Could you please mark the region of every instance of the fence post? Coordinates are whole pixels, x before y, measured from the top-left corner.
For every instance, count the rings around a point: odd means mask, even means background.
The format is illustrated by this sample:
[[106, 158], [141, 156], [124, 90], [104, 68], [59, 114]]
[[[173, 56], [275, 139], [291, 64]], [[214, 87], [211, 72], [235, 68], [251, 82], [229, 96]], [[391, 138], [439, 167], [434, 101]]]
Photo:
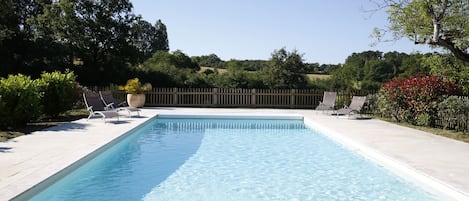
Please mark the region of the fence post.
[[212, 88], [212, 98], [213, 96], [212, 100], [213, 100], [212, 104], [214, 105], [218, 105], [218, 88]]
[[177, 88], [173, 88], [173, 105], [176, 105], [174, 106], [178, 105], [178, 89]]
[[295, 89], [291, 89], [290, 94], [290, 108], [294, 108], [295, 104], [295, 94], [296, 90]]
[[256, 108], [256, 89], [251, 89], [250, 95], [251, 97], [251, 106]]

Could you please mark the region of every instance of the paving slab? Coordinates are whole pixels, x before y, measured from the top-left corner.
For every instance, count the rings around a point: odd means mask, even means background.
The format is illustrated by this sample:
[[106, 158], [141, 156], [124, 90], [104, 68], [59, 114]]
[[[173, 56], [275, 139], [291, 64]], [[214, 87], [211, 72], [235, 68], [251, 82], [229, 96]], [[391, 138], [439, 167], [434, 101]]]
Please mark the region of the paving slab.
[[[104, 123], [101, 119], [95, 119], [89, 120], [83, 119], [16, 138], [7, 142], [0, 142], [0, 195], [0, 200], [9, 200], [29, 189], [86, 156], [123, 135], [158, 114], [201, 115], [199, 114], [228, 115], [300, 115], [305, 116], [305, 121], [310, 122], [328, 132], [332, 138], [341, 141], [347, 141], [357, 145], [362, 149], [382, 155], [412, 170], [422, 174], [455, 190], [464, 195], [469, 195], [469, 144], [417, 130], [374, 119], [358, 120], [351, 118], [338, 117], [311, 110], [254, 109], [220, 109], [198, 108], [151, 108], [142, 110], [140, 118], [121, 118], [119, 123], [113, 122]], [[466, 200], [467, 197], [463, 197], [459, 200]]]

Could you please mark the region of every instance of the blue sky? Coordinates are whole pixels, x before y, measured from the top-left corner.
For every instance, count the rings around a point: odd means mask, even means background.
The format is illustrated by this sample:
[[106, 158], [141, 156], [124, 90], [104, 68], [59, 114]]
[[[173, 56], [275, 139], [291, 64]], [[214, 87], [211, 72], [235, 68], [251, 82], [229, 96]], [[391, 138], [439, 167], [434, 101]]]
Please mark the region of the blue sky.
[[378, 50], [383, 52], [396, 51], [409, 53], [416, 52], [426, 53], [433, 50], [425, 46], [415, 44], [407, 39], [402, 39], [396, 42], [380, 43], [373, 47], [369, 45], [377, 40], [370, 37], [374, 27], [382, 28], [388, 25], [386, 12], [380, 11], [373, 14], [364, 11], [375, 8], [373, 3], [368, 0], [291, 0], [287, 1], [257, 0], [201, 0], [197, 1], [189, 0], [133, 0], [134, 13], [139, 14], [147, 21], [153, 24], [160, 18], [167, 27], [170, 50], [180, 50], [189, 56], [195, 56], [206, 55], [214, 53], [224, 60], [237, 59], [270, 59], [272, 51], [284, 47], [289, 51], [296, 49], [300, 53], [304, 54], [305, 61], [310, 63], [331, 64], [344, 63], [346, 58], [354, 52], [360, 52], [370, 50]]

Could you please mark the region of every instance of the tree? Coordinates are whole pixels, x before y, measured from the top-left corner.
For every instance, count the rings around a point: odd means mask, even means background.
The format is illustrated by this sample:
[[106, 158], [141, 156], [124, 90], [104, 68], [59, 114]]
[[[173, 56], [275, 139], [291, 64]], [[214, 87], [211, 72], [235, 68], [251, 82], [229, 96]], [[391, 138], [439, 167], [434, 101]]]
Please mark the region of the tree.
[[200, 77], [192, 76], [192, 74], [195, 74], [199, 68], [198, 64], [194, 62], [186, 55], [182, 51], [178, 50], [171, 53], [166, 51], [161, 50], [154, 53], [152, 57], [147, 60], [142, 64], [136, 67], [137, 71], [140, 71], [150, 73], [156, 73], [170, 79], [161, 83], [158, 83], [158, 86], [167, 86], [174, 87], [172, 86], [182, 87], [189, 86], [194, 87], [197, 83], [201, 83]]
[[0, 76], [19, 73], [27, 74], [36, 77], [43, 71], [52, 71], [56, 69], [64, 68], [63, 62], [63, 54], [65, 51], [60, 44], [55, 43], [47, 38], [35, 41], [33, 38], [35, 31], [28, 22], [28, 19], [39, 15], [43, 10], [42, 6], [37, 1], [29, 0], [3, 0], [0, 5], [0, 65], [2, 69]]
[[232, 59], [229, 61], [225, 62], [227, 72], [218, 74], [216, 81], [216, 86], [223, 88], [242, 88], [249, 89], [258, 88], [256, 89], [263, 88], [267, 88], [264, 82], [263, 77], [263, 71], [253, 70], [251, 69], [257, 69], [256, 65], [257, 66], [262, 64], [266, 61], [256, 60], [240, 60]]
[[[117, 0], [113, 1], [105, 0], [64, 0], [62, 1], [42, 2], [44, 10], [41, 14], [29, 20], [30, 23], [36, 31], [36, 40], [51, 38], [50, 39], [65, 46], [69, 51], [66, 58], [68, 65], [77, 72], [79, 81], [89, 84], [104, 84], [114, 81], [118, 82], [126, 79], [122, 76], [127, 74], [127, 70], [128, 64], [136, 63], [138, 51], [130, 42], [132, 30], [132, 25], [139, 19], [131, 13], [132, 5], [129, 0]], [[79, 67], [74, 68], [73, 62], [77, 60], [83, 61]]]
[[141, 53], [138, 60], [142, 62], [151, 57], [156, 51], [155, 52], [153, 46], [153, 42], [155, 39], [155, 27], [152, 26], [149, 22], [142, 20], [139, 19], [135, 25], [134, 24], [132, 31], [135, 33], [131, 34], [135, 37], [132, 40], [133, 46], [135, 46], [140, 52]]
[[373, 77], [375, 73], [373, 68], [377, 67], [377, 61], [381, 61], [383, 57], [383, 53], [378, 51], [366, 51], [359, 53], [354, 53], [347, 58], [344, 65], [333, 72], [331, 78], [334, 84], [334, 88], [343, 89], [362, 89], [362, 82], [365, 78], [365, 66], [369, 66], [367, 73], [372, 75], [367, 75], [367, 79]]
[[248, 83], [247, 73], [241, 68], [240, 69], [241, 63], [241, 62], [237, 60], [231, 60], [227, 62], [227, 72], [222, 74], [219, 74], [217, 82], [217, 85], [222, 88], [249, 88]]
[[341, 67], [341, 64], [323, 64], [319, 66], [320, 73], [321, 72], [325, 74], [329, 74], [333, 73], [333, 72]]
[[15, 14], [14, 8], [12, 0], [4, 0], [0, 5], [0, 44], [3, 44], [3, 41], [12, 37], [15, 32], [17, 32], [18, 27], [18, 23], [16, 21], [17, 17]]
[[469, 44], [469, 0], [383, 0], [377, 5], [388, 8], [389, 18], [391, 25], [389, 29], [380, 31], [375, 28], [375, 33], [379, 41], [382, 37], [382, 31], [390, 31], [393, 35], [395, 39], [407, 37], [415, 42], [415, 44], [427, 44], [433, 47], [437, 46], [442, 47], [448, 50], [457, 58], [465, 62], [469, 62], [469, 56], [468, 52]]
[[319, 73], [319, 63], [307, 63], [305, 68], [305, 72], [303, 73]]
[[178, 69], [187, 69], [193, 71], [198, 71], [200, 68], [197, 63], [193, 62], [190, 57], [189, 57], [180, 50], [177, 50], [171, 53], [171, 52], [164, 51], [160, 50], [160, 51], [155, 52], [152, 57], [143, 63], [140, 68], [143, 68], [143, 70], [153, 69], [157, 69], [164, 70], [165, 67], [171, 66]]
[[180, 50], [177, 50], [172, 53], [172, 58], [173, 62], [177, 68], [188, 68], [193, 70], [196, 71], [200, 70], [200, 66], [197, 63], [192, 61], [192, 59], [185, 54]]
[[137, 48], [140, 53], [139, 58], [139, 62], [137, 63], [142, 63], [146, 60], [150, 58], [156, 51], [169, 51], [169, 45], [167, 36], [166, 27], [161, 20], [158, 20], [154, 26], [148, 22], [141, 19], [141, 17], [138, 17], [137, 22], [133, 27], [133, 31], [132, 36], [134, 37], [132, 40], [132, 44]]
[[305, 72], [305, 65], [302, 56], [295, 50], [291, 52], [286, 51], [285, 48], [279, 49], [281, 50], [276, 50], [272, 53], [272, 57], [263, 71], [264, 73], [264, 83], [271, 88], [305, 88], [307, 84], [307, 78], [301, 72]]
[[424, 75], [429, 75], [430, 73], [429, 67], [422, 62], [423, 59], [431, 55], [414, 54], [412, 54], [405, 57], [402, 59], [399, 76], [400, 78], [404, 78], [409, 77], [413, 75], [423, 74]]
[[[33, 0], [2, 0], [0, 4], [0, 44], [4, 39], [9, 39], [17, 35], [21, 35], [29, 37], [33, 32], [30, 26], [26, 20], [37, 15], [42, 12], [42, 8], [40, 4]], [[44, 2], [48, 2], [47, 0], [43, 0]]]
[[153, 50], [157, 51], [158, 50], [169, 51], [169, 43], [168, 38], [166, 25], [159, 19], [155, 24], [155, 37], [152, 44]]
[[462, 90], [466, 95], [469, 94], [469, 69], [463, 61], [456, 59], [450, 55], [446, 54], [433, 54], [429, 55], [423, 59], [423, 63], [429, 67], [431, 74], [444, 76], [453, 82], [461, 86]]
[[377, 51], [366, 51], [359, 53], [354, 53], [346, 59], [345, 64], [333, 72], [331, 80], [334, 88], [351, 90], [349, 89], [362, 89], [375, 90], [379, 89], [380, 85], [395, 77], [399, 77], [411, 75], [415, 75], [419, 73], [427, 74], [429, 70], [422, 67], [420, 59], [423, 55], [415, 54], [409, 55], [405, 53], [391, 52], [384, 53]]
[[216, 54], [209, 54], [211, 55], [194, 56], [190, 58], [195, 62], [199, 64], [199, 66], [207, 67], [220, 68], [225, 68], [226, 66], [225, 62], [219, 58]]

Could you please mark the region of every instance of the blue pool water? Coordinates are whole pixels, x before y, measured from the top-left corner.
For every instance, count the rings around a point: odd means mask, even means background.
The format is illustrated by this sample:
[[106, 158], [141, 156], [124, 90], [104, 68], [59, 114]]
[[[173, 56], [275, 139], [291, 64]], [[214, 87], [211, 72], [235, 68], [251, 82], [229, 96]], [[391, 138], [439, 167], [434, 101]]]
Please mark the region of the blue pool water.
[[346, 149], [304, 125], [303, 120], [182, 119], [159, 118], [139, 129], [117, 144], [35, 196], [31, 200], [146, 200], [150, 201], [161, 200], [321, 200], [407, 200], [411, 201], [420, 200], [430, 201], [442, 199], [395, 175], [380, 166], [365, 159], [359, 155]]

